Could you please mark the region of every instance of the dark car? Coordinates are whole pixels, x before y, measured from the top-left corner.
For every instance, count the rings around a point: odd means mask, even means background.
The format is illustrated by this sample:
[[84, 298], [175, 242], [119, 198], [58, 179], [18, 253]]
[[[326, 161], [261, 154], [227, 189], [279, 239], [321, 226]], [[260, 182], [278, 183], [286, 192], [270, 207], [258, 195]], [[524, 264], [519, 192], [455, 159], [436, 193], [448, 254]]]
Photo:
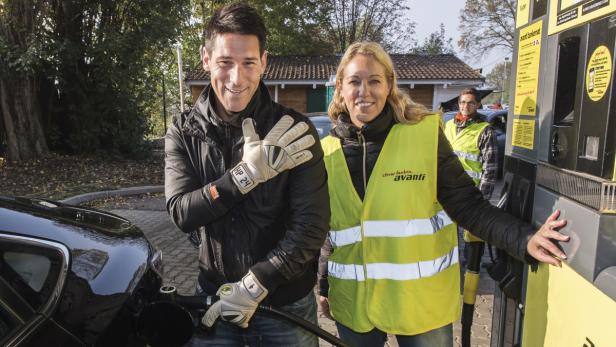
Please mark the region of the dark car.
[[[495, 131], [497, 140], [498, 152], [499, 177], [502, 177], [503, 168], [505, 147], [507, 127], [507, 118], [508, 110], [481, 110], [479, 113], [484, 120], [491, 124]], [[445, 123], [452, 119], [456, 114], [458, 112], [445, 112], [442, 117]]]
[[309, 113], [307, 115], [314, 125], [321, 139], [328, 135], [333, 126], [331, 119], [328, 116], [326, 112], [315, 112]]
[[134, 330], [136, 314], [156, 295], [161, 284], [162, 254], [154, 250], [140, 230], [125, 219], [108, 213], [86, 208], [69, 206], [51, 201], [8, 197], [0, 197], [0, 346], [59, 346], [92, 345], [104, 346], [145, 345]]

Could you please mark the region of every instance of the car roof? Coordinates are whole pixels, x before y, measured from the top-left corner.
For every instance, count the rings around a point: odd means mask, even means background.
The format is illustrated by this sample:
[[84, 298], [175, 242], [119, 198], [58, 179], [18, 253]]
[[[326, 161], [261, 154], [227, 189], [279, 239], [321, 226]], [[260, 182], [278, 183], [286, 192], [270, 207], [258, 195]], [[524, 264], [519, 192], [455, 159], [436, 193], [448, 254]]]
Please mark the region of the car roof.
[[[0, 196], [0, 232], [4, 234], [58, 242], [67, 247], [71, 253], [70, 268], [75, 275], [88, 281], [92, 290], [101, 295], [108, 295], [125, 292], [137, 274], [143, 273], [151, 248], [142, 231], [125, 219], [105, 212], [43, 200]], [[113, 281], [97, 280], [102, 278], [113, 278]]]
[[52, 239], [61, 242], [65, 235], [77, 233], [94, 232], [114, 238], [133, 237], [143, 235], [141, 231], [127, 220], [121, 217], [108, 213], [92, 209], [67, 205], [57, 202], [47, 200], [0, 196], [0, 230], [7, 232], [29, 236]]

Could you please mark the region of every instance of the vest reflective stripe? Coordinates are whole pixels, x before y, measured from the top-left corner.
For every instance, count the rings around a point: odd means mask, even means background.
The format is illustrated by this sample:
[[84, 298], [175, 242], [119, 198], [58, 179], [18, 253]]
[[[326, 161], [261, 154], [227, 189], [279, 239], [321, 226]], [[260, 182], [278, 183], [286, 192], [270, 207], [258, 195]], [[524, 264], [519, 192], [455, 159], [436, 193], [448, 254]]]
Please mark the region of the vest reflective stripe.
[[372, 279], [383, 279], [404, 281], [407, 280], [415, 280], [434, 276], [453, 265], [458, 263], [458, 255], [457, 246], [447, 254], [434, 260], [424, 261], [411, 264], [370, 263], [366, 265], [367, 274], [367, 278]]
[[474, 123], [457, 132], [457, 129], [454, 118], [446, 123], [445, 128], [445, 135], [451, 144], [454, 152], [458, 157], [468, 175], [472, 178], [476, 185], [481, 181], [482, 166], [480, 159], [481, 152], [478, 147], [478, 140], [480, 135], [489, 124], [485, 122]]
[[362, 265], [352, 264], [340, 264], [335, 262], [329, 261], [328, 264], [328, 277], [330, 276], [335, 278], [360, 281], [365, 281], [364, 273], [364, 269]]
[[465, 159], [471, 161], [479, 162], [479, 155], [468, 153], [460, 151], [455, 151], [454, 149], [454, 152], [456, 155], [457, 156]]
[[356, 226], [342, 230], [339, 230], [334, 232], [330, 231], [329, 236], [333, 247], [339, 247], [352, 244], [358, 242], [362, 240], [361, 231], [361, 226]]
[[339, 139], [329, 136], [321, 141], [327, 170], [331, 212], [330, 235], [334, 249], [329, 259], [328, 270], [330, 312], [337, 321], [357, 332], [367, 332], [375, 328], [388, 333], [406, 335], [415, 335], [447, 325], [458, 319], [460, 312], [460, 285], [456, 226], [445, 214], [436, 197], [439, 118], [431, 114], [418, 124], [409, 125], [395, 124], [391, 130], [382, 148], [369, 179], [364, 200], [360, 199], [353, 185]]
[[[406, 237], [420, 235], [427, 235], [432, 234], [454, 222], [449, 217], [444, 211], [441, 211], [429, 219], [423, 219], [399, 221], [394, 220], [390, 221], [364, 221], [364, 231], [365, 237]], [[340, 247], [362, 241], [361, 226], [356, 226], [347, 229], [329, 232], [329, 236], [333, 247]]]
[[[443, 256], [436, 259], [408, 264], [376, 263], [372, 263], [366, 264], [366, 273], [368, 279], [382, 279], [403, 281], [410, 280], [415, 280], [423, 278], [431, 277], [458, 263], [458, 248], [456, 247]], [[340, 279], [364, 281], [364, 270], [362, 265], [354, 264], [341, 264], [330, 261], [328, 264], [328, 276]]]
[[440, 211], [430, 219], [421, 219], [402, 221], [364, 221], [364, 235], [367, 237], [407, 237], [421, 235], [429, 235], [434, 233], [446, 226], [454, 223], [444, 211]]
[[471, 178], [475, 179], [480, 180], [482, 175], [480, 172], [476, 172], [469, 170], [465, 170], [465, 171]]

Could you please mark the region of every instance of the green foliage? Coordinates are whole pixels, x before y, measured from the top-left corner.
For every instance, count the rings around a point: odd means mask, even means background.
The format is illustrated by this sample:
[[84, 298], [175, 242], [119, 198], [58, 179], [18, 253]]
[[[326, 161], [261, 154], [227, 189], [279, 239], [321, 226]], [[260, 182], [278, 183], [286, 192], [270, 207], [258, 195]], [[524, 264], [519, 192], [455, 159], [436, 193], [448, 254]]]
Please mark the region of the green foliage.
[[263, 17], [268, 31], [268, 39], [267, 48], [269, 53], [277, 55], [287, 55], [291, 54], [308, 55], [328, 54], [333, 51], [333, 46], [327, 40], [320, 24], [326, 18], [323, 14], [323, 6], [317, 1], [305, 0], [273, 1], [251, 1], [252, 5], [256, 8]]
[[[41, 64], [44, 59], [45, 43], [47, 38], [44, 32], [40, 35], [36, 35], [32, 31], [36, 28], [43, 25], [48, 8], [43, 1], [9, 0], [3, 0], [0, 4], [0, 70], [5, 74], [12, 72], [30, 75], [35, 75]], [[21, 16], [13, 16], [17, 13], [23, 14]]]
[[491, 72], [486, 75], [486, 84], [496, 91], [491, 94], [486, 98], [490, 98], [487, 102], [492, 103], [501, 102], [501, 96], [504, 104], [509, 102], [509, 95], [511, 71], [511, 61], [507, 61], [502, 63], [495, 65]]
[[129, 154], [138, 150], [147, 126], [146, 120], [151, 108], [151, 103], [157, 96], [157, 84], [154, 79], [161, 67], [161, 51], [169, 50], [182, 28], [180, 24], [188, 12], [187, 4], [176, 0], [140, 1], [119, 0], [103, 2], [82, 0], [80, 6], [56, 8], [56, 31], [59, 35], [59, 59], [57, 64], [60, 108], [56, 123], [60, 127], [62, 147], [77, 152], [90, 152], [98, 150], [115, 151]]
[[[143, 0], [110, 0], [106, 1], [86, 0], [30, 0], [30, 6], [26, 5], [24, 11], [36, 10], [36, 16], [23, 16], [23, 18], [35, 18], [36, 24], [18, 22], [17, 37], [28, 44], [16, 45], [6, 40], [7, 35], [0, 35], [0, 63], [6, 68], [19, 73], [15, 78], [24, 78], [29, 74], [36, 76], [46, 76], [40, 83], [53, 91], [42, 91], [39, 96], [46, 134], [52, 148], [74, 152], [89, 152], [104, 151], [127, 154], [136, 153], [147, 129], [149, 114], [154, 113], [155, 101], [160, 95], [159, 87], [163, 69], [174, 59], [173, 45], [190, 13], [190, 1], [164, 0], [151, 1]], [[0, 7], [0, 17], [4, 22], [18, 19], [1, 15], [5, 13]]]
[[[167, 122], [180, 111], [176, 45], [181, 45], [184, 72], [200, 67], [201, 59], [199, 49], [204, 42], [203, 31], [205, 24], [215, 9], [232, 1], [218, 0], [0, 0], [0, 68], [6, 81], [28, 79], [34, 81], [32, 103], [37, 103], [46, 138], [51, 149], [73, 152], [94, 152], [103, 151], [125, 154], [138, 153], [143, 136], [158, 137], [164, 134], [162, 82], [164, 78], [167, 109]], [[403, 18], [408, 8], [404, 0], [361, 0], [352, 3], [356, 10], [352, 14], [347, 11], [351, 3], [332, 0], [247, 0], [262, 14], [269, 32], [267, 48], [271, 55], [313, 55], [341, 52], [354, 40], [376, 40], [392, 51], [408, 51], [414, 25]], [[23, 16], [8, 16], [7, 6], [18, 6]], [[186, 102], [190, 104], [189, 90], [185, 89]], [[335, 21], [346, 15], [342, 22]], [[7, 28], [17, 28], [9, 33]]]
[[425, 54], [429, 55], [442, 54], [453, 54], [454, 51], [452, 43], [453, 39], [451, 38], [446, 38], [444, 23], [440, 23], [440, 30], [432, 33], [426, 38], [424, 40], [423, 44], [415, 46], [412, 50], [413, 53], [418, 54]]

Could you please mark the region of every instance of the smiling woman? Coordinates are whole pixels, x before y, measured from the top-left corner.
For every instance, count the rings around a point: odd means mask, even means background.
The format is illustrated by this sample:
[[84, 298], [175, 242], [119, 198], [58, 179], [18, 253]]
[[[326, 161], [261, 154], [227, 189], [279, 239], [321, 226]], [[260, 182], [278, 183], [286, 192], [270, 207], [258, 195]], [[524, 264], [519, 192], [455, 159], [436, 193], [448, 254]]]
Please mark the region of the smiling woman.
[[[492, 207], [475, 187], [458, 160], [444, 134], [439, 117], [412, 101], [398, 89], [391, 58], [379, 44], [361, 41], [350, 46], [342, 58], [336, 74], [336, 89], [328, 113], [336, 123], [329, 136], [321, 140], [327, 172], [331, 211], [329, 235], [322, 250], [319, 268], [319, 302], [325, 315], [334, 318], [341, 338], [353, 346], [383, 346], [387, 334], [395, 334], [399, 346], [453, 346], [452, 322], [459, 319], [460, 295], [460, 271], [456, 223], [521, 259], [526, 259], [527, 253], [538, 259], [545, 259], [533, 248], [547, 240], [545, 235], [564, 241], [563, 235], [536, 232], [531, 238], [533, 227]], [[467, 109], [477, 106], [463, 100]], [[556, 218], [551, 215], [543, 229]]]
[[376, 118], [384, 107], [391, 86], [390, 79], [386, 77], [385, 68], [371, 57], [364, 55], [356, 55], [348, 64], [344, 69], [344, 79], [342, 80], [341, 93], [352, 121], [356, 126], [360, 127], [370, 122]]

